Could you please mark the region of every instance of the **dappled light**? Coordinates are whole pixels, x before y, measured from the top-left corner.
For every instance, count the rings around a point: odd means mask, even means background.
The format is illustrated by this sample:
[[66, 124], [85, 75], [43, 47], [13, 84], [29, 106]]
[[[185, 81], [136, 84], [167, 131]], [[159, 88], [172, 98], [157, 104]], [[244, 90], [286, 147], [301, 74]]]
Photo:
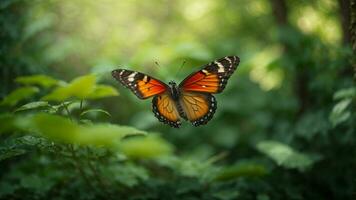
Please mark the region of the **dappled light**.
[[356, 76], [355, 43], [355, 0], [288, 1], [284, 0], [196, 0], [119, 1], [113, 0], [91, 1], [57, 0], [45, 1], [1, 0], [0, 8], [0, 199], [76, 199], [80, 200], [109, 199], [147, 200], [152, 199], [277, 200], [292, 199], [352, 199], [355, 195], [356, 160], [352, 157], [356, 150], [355, 80]]

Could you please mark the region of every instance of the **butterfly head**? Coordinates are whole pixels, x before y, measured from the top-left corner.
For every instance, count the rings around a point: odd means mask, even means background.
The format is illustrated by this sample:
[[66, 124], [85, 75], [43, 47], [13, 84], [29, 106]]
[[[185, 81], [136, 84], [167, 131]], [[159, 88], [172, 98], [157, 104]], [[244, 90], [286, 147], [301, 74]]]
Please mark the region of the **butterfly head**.
[[171, 88], [170, 87], [171, 91], [171, 94], [173, 98], [173, 99], [178, 100], [179, 96], [179, 92], [176, 84], [174, 81], [170, 81], [169, 84]]
[[176, 87], [176, 83], [174, 81], [170, 81], [169, 84], [171, 87]]

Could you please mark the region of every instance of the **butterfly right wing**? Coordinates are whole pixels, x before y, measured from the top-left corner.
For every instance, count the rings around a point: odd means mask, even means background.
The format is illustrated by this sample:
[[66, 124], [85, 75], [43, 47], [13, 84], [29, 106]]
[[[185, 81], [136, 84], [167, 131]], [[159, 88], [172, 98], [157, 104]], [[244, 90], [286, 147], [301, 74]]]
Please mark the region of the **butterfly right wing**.
[[202, 70], [195, 72], [191, 74], [180, 83], [179, 88], [185, 91], [190, 92], [194, 92], [211, 93], [209, 94], [217, 93], [221, 93], [224, 89], [230, 76], [233, 74], [239, 64], [240, 60], [238, 56], [228, 56], [221, 58], [210, 63], [204, 66]]
[[167, 93], [160, 94], [155, 96], [152, 101], [152, 110], [154, 113], [155, 117], [159, 119], [159, 121], [160, 121], [171, 126], [175, 128], [179, 128], [181, 124], [179, 113], [176, 104], [169, 94], [166, 92]]
[[127, 88], [129, 88], [137, 97], [141, 99], [145, 99], [165, 92], [167, 90], [168, 86], [164, 83], [143, 73], [133, 71], [124, 69], [118, 69], [112, 71], [112, 76]]
[[209, 122], [212, 118], [217, 108], [217, 104], [216, 100], [213, 95], [207, 93], [189, 92], [185, 92], [185, 91], [181, 93], [180, 100], [179, 102], [183, 112], [180, 112], [182, 117], [187, 120], [188, 120], [195, 126], [203, 125]]

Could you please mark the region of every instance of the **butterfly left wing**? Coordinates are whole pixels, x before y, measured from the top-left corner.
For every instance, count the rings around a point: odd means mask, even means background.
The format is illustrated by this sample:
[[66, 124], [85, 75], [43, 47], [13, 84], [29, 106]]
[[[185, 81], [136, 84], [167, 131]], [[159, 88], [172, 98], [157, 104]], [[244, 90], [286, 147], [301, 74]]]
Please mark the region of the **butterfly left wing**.
[[205, 124], [212, 118], [215, 112], [217, 107], [217, 103], [216, 100], [213, 95], [207, 93], [189, 92], [182, 92], [179, 101], [181, 109], [182, 109], [179, 113], [181, 116], [183, 118], [190, 121], [194, 126], [197, 126]]
[[142, 73], [129, 70], [122, 69], [112, 70], [112, 76], [127, 88], [129, 88], [137, 97], [141, 99], [145, 99], [164, 92], [167, 90], [168, 86], [164, 83], [158, 80], [147, 75]]
[[196, 92], [215, 93], [219, 93], [223, 91], [226, 85], [228, 80], [233, 73], [236, 69], [240, 61], [239, 57], [235, 56], [227, 56], [222, 58], [221, 58], [210, 63], [205, 65], [203, 69], [190, 75], [181, 82], [179, 86], [182, 90], [190, 92]]
[[152, 110], [155, 115], [155, 117], [159, 119], [159, 121], [160, 121], [171, 126], [171, 127], [178, 128], [181, 124], [181, 122], [179, 118], [179, 113], [176, 104], [172, 98], [168, 93], [162, 93], [164, 94], [157, 95], [153, 98], [152, 103]]

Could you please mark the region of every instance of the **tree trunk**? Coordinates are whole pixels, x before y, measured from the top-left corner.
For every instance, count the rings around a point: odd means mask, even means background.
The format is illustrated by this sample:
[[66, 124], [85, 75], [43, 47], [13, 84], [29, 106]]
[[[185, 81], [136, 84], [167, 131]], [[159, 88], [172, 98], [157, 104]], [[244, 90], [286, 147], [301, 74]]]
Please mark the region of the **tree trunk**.
[[287, 6], [285, 0], [271, 0], [271, 3], [273, 14], [278, 25], [283, 26], [288, 25], [288, 13]]
[[338, 0], [339, 4], [339, 9], [341, 21], [341, 23], [343, 34], [343, 43], [346, 44], [350, 44], [351, 42], [351, 11], [350, 0]]
[[350, 32], [351, 44], [353, 51], [353, 58], [352, 62], [354, 73], [354, 78], [356, 81], [356, 0], [351, 0], [350, 5], [350, 22], [351, 20], [350, 27]]

